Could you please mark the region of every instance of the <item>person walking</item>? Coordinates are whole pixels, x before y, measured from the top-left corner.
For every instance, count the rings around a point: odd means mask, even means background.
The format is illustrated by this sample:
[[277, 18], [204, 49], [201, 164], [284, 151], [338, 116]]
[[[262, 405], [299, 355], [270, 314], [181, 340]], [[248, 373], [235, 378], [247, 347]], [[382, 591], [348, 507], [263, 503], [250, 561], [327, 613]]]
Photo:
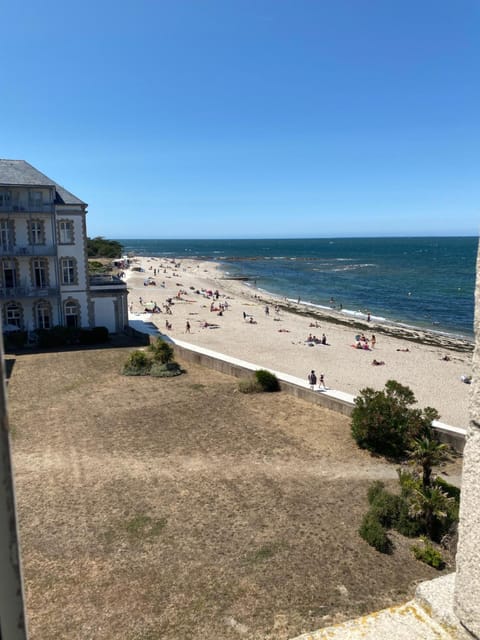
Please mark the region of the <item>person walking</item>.
[[186, 328], [185, 332], [188, 333], [190, 333], [191, 326], [188, 320], [186, 322]]
[[311, 390], [314, 390], [315, 386], [317, 382], [317, 378], [314, 370], [310, 370], [312, 371], [308, 374], [307, 379], [310, 386]]
[[325, 379], [324, 380], [324, 376], [323, 372], [320, 376], [319, 381], [319, 389], [326, 390]]

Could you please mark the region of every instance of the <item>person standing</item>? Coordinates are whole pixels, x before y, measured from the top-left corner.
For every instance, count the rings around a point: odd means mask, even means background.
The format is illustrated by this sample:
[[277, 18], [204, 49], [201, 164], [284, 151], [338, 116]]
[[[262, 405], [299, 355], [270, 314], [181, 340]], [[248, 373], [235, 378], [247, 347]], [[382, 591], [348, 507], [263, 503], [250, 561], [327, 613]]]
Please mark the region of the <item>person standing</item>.
[[325, 379], [324, 380], [324, 376], [323, 372], [320, 376], [319, 381], [319, 389], [321, 388], [324, 390], [326, 390]]
[[314, 388], [317, 382], [317, 378], [314, 370], [310, 370], [312, 371], [308, 374], [307, 379], [311, 389], [314, 390]]
[[376, 344], [376, 339], [375, 335], [372, 334], [371, 339], [371, 348], [374, 349]]

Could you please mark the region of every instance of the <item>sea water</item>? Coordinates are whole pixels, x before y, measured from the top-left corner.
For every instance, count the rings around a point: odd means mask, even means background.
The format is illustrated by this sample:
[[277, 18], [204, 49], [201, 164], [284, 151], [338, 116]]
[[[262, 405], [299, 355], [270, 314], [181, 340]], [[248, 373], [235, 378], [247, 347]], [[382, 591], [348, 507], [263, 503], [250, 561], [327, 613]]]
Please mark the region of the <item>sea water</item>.
[[474, 237], [416, 238], [265, 239], [243, 240], [120, 240], [125, 251], [138, 255], [177, 258], [200, 258], [218, 261], [229, 275], [249, 278], [248, 284], [290, 300], [298, 300], [316, 307], [335, 308], [350, 317], [355, 316], [390, 322], [472, 338], [473, 330], [475, 267], [478, 239]]

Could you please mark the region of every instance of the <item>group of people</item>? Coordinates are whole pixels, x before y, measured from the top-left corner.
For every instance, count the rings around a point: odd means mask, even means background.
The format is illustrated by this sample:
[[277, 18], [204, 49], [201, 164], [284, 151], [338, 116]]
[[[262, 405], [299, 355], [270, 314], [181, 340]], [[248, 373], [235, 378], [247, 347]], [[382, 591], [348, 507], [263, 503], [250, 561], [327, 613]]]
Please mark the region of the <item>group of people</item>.
[[355, 343], [353, 346], [357, 349], [362, 349], [367, 350], [374, 349], [376, 344], [376, 337], [372, 334], [370, 341], [364, 334], [357, 334], [355, 337]]
[[[307, 379], [311, 389], [315, 391], [315, 387], [317, 384], [317, 378], [316, 374], [314, 370], [310, 370], [312, 371], [308, 374]], [[322, 373], [319, 378], [318, 381], [318, 389], [326, 390], [327, 388], [325, 383], [324, 374]]]
[[327, 345], [327, 338], [325, 334], [326, 333], [323, 333], [321, 338], [318, 338], [310, 333], [306, 339], [306, 342], [309, 343]]

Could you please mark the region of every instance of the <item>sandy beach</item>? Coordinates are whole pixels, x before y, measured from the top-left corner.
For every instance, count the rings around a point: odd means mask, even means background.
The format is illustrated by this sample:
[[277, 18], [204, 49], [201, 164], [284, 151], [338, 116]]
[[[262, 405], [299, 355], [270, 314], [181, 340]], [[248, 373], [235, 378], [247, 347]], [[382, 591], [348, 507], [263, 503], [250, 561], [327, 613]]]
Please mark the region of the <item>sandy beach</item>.
[[[317, 375], [324, 374], [327, 387], [356, 395], [366, 385], [380, 390], [388, 379], [392, 379], [409, 386], [415, 393], [419, 407], [434, 406], [440, 414], [440, 420], [454, 426], [467, 427], [470, 387], [461, 380], [461, 376], [471, 375], [472, 343], [451, 336], [350, 319], [335, 311], [319, 310], [269, 295], [242, 281], [228, 279], [216, 262], [138, 257], [131, 260], [131, 268], [126, 271], [129, 294], [130, 318], [152, 321], [163, 334], [268, 368], [306, 379], [308, 372], [314, 368]], [[356, 336], [363, 334], [368, 340], [368, 350], [355, 348]], [[146, 313], [145, 308], [150, 309], [155, 302], [161, 313]], [[321, 340], [324, 333], [327, 345], [307, 339], [311, 336]], [[166, 312], [168, 298], [174, 303], [169, 306], [171, 313]], [[156, 284], [145, 284], [149, 278]], [[374, 365], [374, 360], [385, 364]], [[376, 340], [372, 346], [372, 334]]]

